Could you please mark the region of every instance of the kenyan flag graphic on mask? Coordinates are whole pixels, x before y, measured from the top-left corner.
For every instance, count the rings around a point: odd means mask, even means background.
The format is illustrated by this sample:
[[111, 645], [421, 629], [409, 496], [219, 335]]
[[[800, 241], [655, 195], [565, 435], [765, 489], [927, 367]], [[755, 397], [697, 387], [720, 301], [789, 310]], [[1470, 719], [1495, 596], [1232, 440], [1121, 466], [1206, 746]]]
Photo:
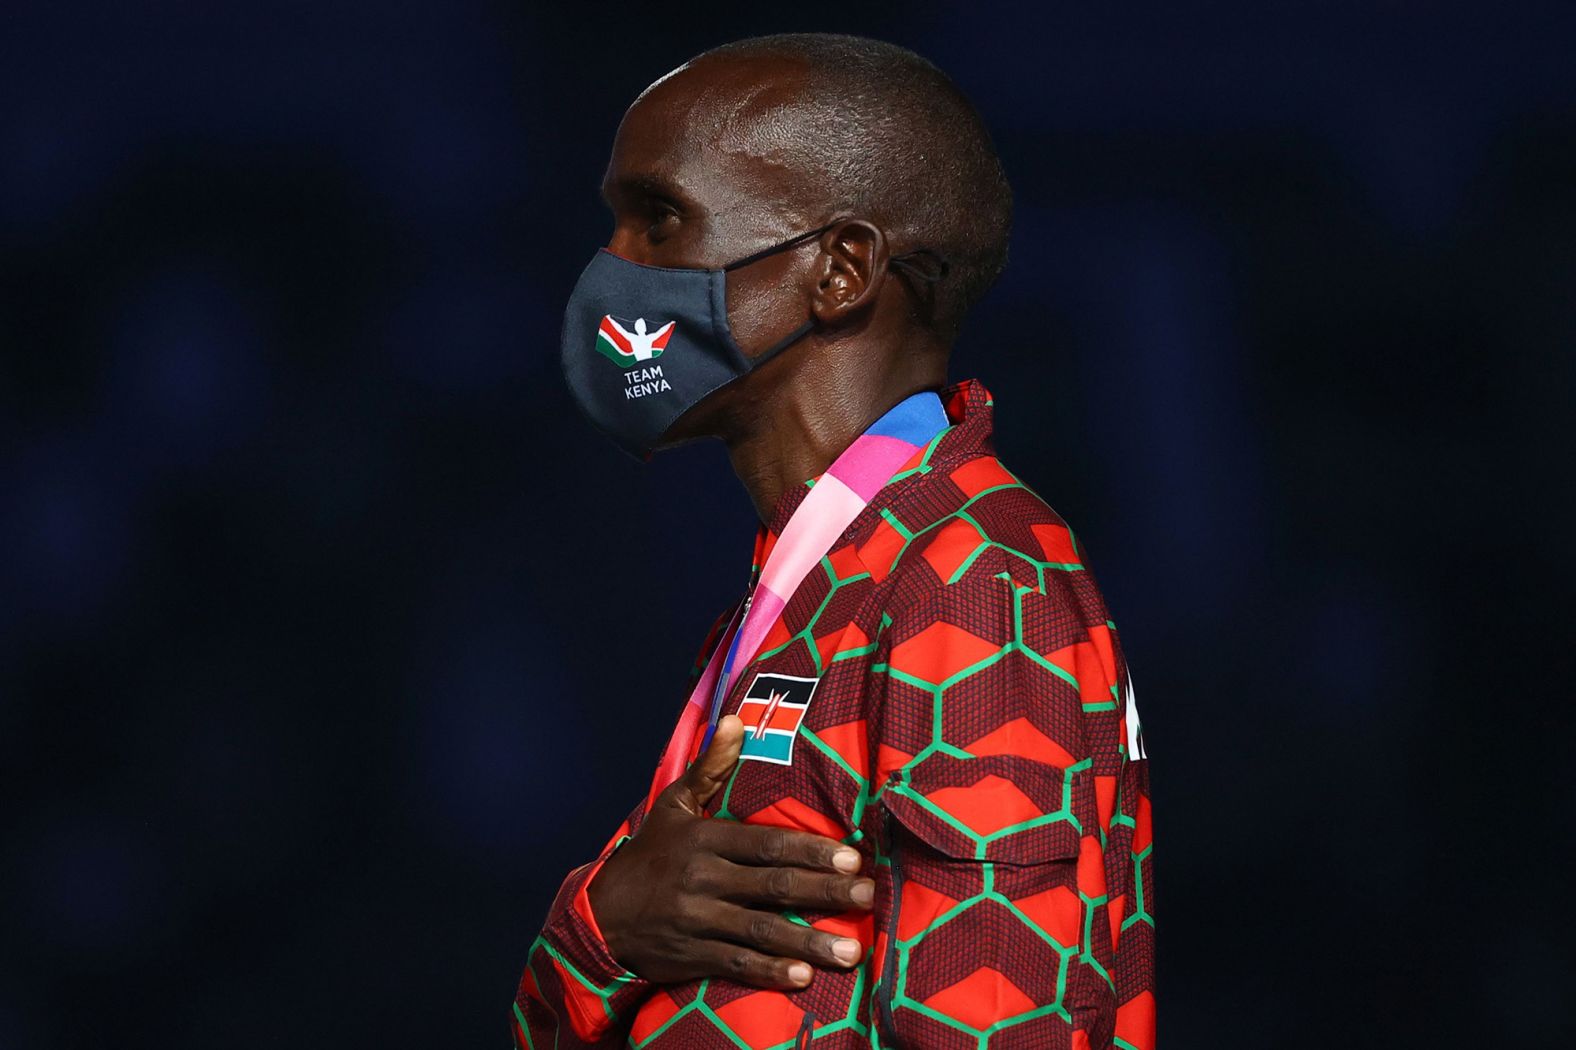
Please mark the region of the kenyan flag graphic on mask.
[[596, 341], [597, 350], [623, 367], [628, 368], [661, 356], [675, 327], [676, 322], [670, 321], [650, 333], [644, 318], [637, 318], [631, 323], [606, 314], [600, 323]]

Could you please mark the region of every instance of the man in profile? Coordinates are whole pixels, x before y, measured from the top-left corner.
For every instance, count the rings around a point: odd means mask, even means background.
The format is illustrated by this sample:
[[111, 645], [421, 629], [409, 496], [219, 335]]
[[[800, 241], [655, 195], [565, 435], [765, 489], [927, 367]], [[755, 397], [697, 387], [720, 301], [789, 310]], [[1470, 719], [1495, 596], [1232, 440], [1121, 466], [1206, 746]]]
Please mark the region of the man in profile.
[[[612, 239], [585, 270], [566, 310], [562, 359], [572, 395], [595, 424], [635, 456], [701, 437], [720, 438], [760, 517], [750, 587], [704, 642], [681, 715], [648, 792], [595, 860], [569, 873], [531, 950], [512, 1014], [517, 1046], [1053, 1048], [1154, 1047], [1154, 903], [1147, 765], [1121, 644], [1078, 542], [1062, 520], [993, 455], [991, 396], [977, 380], [947, 385], [947, 360], [964, 318], [1004, 266], [1011, 209], [1009, 189], [980, 117], [946, 77], [919, 56], [887, 43], [845, 36], [803, 34], [748, 39], [707, 52], [654, 83], [631, 105], [617, 132], [603, 189], [616, 221]], [[1008, 404], [1035, 412], [1034, 393]]]

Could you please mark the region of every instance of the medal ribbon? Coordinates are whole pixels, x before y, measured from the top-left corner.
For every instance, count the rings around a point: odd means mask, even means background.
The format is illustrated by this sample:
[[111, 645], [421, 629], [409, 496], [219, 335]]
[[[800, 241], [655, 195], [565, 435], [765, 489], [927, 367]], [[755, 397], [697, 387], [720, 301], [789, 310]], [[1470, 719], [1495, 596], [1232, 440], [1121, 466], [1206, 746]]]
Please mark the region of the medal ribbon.
[[892, 408], [852, 443], [819, 478], [789, 520], [771, 550], [757, 582], [734, 615], [728, 631], [720, 639], [695, 686], [659, 762], [648, 798], [648, 805], [685, 770], [694, 753], [708, 745], [724, 701], [738, 671], [752, 662], [761, 644], [808, 573], [826, 555], [853, 521], [908, 460], [950, 424], [939, 399], [932, 391], [912, 395]]

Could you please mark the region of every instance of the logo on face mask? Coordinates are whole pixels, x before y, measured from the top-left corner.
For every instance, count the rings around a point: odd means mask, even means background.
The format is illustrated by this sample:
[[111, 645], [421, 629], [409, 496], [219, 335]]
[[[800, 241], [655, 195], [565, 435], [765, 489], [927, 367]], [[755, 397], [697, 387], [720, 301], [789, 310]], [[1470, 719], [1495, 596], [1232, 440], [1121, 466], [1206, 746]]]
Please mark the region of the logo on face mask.
[[649, 332], [644, 318], [635, 319], [631, 330], [611, 315], [605, 315], [600, 322], [596, 343], [597, 350], [626, 369], [661, 356], [677, 323], [671, 320], [653, 332]]

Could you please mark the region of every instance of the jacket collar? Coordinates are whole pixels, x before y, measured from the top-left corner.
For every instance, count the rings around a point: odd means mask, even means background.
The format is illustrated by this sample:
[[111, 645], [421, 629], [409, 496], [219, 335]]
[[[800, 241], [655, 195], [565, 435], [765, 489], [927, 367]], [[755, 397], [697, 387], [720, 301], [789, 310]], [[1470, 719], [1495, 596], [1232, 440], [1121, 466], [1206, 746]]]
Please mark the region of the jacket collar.
[[[876, 495], [848, 531], [857, 531], [868, 516], [887, 506], [923, 473], [915, 470], [920, 466], [940, 462], [958, 462], [983, 455], [993, 455], [993, 399], [982, 382], [971, 378], [942, 388], [937, 391], [950, 424], [912, 457]], [[752, 580], [758, 574], [777, 538], [820, 475], [802, 484], [790, 487], [780, 495], [767, 521], [758, 528], [753, 553]]]

